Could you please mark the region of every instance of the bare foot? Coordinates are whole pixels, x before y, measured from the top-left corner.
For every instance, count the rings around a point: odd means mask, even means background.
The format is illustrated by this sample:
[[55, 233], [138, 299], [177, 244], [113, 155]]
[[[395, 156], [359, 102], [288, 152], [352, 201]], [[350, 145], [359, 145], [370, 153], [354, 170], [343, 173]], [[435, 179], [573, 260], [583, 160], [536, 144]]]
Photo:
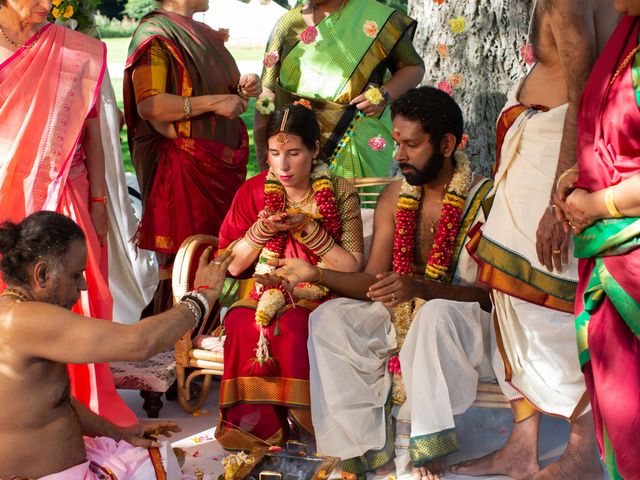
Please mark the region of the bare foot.
[[440, 457], [427, 462], [422, 467], [414, 467], [411, 474], [413, 480], [438, 480], [443, 478], [447, 465], [446, 457]]
[[383, 475], [388, 475], [392, 472], [393, 472], [395, 468], [395, 464], [393, 460], [391, 460], [391, 461], [381, 467], [378, 468], [374, 470], [374, 474], [382, 476]]
[[537, 458], [537, 440], [540, 415], [535, 415], [527, 419], [515, 424], [508, 440], [501, 449], [479, 458], [452, 465], [449, 469], [454, 473], [472, 476], [495, 475], [506, 475], [518, 480], [526, 479], [540, 470]]
[[559, 460], [547, 466], [543, 469], [528, 478], [530, 480], [550, 480], [554, 479], [573, 480], [603, 480], [603, 468], [597, 456], [592, 414], [589, 412], [572, 422], [570, 435], [566, 450], [562, 455]]

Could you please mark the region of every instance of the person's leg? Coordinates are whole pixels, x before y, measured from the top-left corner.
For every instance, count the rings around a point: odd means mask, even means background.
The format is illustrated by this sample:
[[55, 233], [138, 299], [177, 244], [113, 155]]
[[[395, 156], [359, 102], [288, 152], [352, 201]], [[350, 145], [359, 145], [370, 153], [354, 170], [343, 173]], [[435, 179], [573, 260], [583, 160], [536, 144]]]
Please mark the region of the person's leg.
[[[482, 457], [453, 465], [449, 468], [453, 473], [473, 476], [492, 475], [506, 475], [516, 479], [523, 479], [528, 478], [540, 470], [538, 462], [538, 435], [540, 419], [540, 415], [536, 413], [523, 420], [515, 423], [508, 439], [504, 446], [500, 449]], [[512, 402], [512, 408], [515, 417], [517, 411], [516, 402]]]

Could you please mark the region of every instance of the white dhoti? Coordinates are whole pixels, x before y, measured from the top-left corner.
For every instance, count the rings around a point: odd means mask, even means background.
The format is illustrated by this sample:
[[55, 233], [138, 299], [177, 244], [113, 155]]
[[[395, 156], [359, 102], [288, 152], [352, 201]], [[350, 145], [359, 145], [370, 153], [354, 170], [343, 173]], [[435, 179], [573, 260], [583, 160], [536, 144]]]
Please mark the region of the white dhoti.
[[[492, 287], [498, 327], [496, 336], [506, 371], [507, 383], [501, 382], [505, 395], [512, 400], [520, 399], [524, 396], [536, 409], [556, 415], [571, 417], [585, 410], [586, 388], [579, 368], [572, 310], [577, 280], [577, 262], [573, 257], [573, 243], [569, 242], [569, 264], [563, 267], [563, 272], [549, 272], [538, 260], [536, 248], [536, 235], [539, 222], [548, 206], [556, 171], [567, 105], [563, 105], [547, 111], [524, 109], [507, 129], [500, 152], [500, 163], [494, 179], [493, 204], [475, 253], [482, 262], [480, 278]], [[505, 121], [509, 109], [517, 105], [518, 84], [510, 93], [499, 123]], [[503, 377], [497, 371], [499, 380]]]

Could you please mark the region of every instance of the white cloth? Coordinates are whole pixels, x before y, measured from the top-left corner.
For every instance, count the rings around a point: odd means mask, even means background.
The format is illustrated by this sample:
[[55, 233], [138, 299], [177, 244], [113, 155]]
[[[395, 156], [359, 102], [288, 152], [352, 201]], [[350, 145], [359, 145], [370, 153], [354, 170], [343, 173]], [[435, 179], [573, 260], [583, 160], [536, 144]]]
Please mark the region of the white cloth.
[[[569, 265], [563, 268], [563, 272], [550, 272], [539, 262], [536, 249], [536, 233], [539, 221], [548, 206], [557, 166], [567, 104], [553, 108], [547, 112], [532, 110], [522, 113], [507, 132], [501, 151], [499, 168], [495, 175], [493, 192], [495, 196], [489, 217], [482, 229], [483, 237], [527, 260], [532, 268], [552, 277], [577, 282], [577, 262], [573, 257], [573, 243], [569, 242]], [[516, 96], [521, 83], [519, 82], [510, 90], [504, 110], [518, 103]]]
[[113, 298], [113, 321], [130, 324], [138, 321], [142, 310], [150, 301], [158, 284], [158, 273], [153, 252], [142, 250], [137, 250], [131, 240], [135, 234], [138, 222], [131, 204], [124, 172], [120, 146], [118, 111], [109, 75], [106, 71], [101, 90], [100, 118], [102, 141], [105, 158], [105, 173], [107, 185], [109, 278], [109, 285]]
[[[511, 400], [522, 398], [522, 394], [540, 411], [568, 418], [572, 416], [579, 402], [586, 394], [586, 387], [579, 363], [573, 314], [556, 311], [515, 298], [494, 290], [493, 296], [495, 311], [498, 319], [504, 348], [512, 373], [510, 384], [505, 383], [503, 374], [497, 376], [504, 394]], [[499, 373], [504, 364], [500, 352], [496, 350], [493, 358], [495, 371]], [[578, 414], [589, 411], [588, 405], [586, 409]]]

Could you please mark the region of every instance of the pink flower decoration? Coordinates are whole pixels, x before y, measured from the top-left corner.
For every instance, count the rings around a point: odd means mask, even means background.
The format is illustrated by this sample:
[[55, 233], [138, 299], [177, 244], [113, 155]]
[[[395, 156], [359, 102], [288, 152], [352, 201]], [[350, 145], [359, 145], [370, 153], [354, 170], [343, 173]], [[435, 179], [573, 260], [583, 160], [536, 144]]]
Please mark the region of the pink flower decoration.
[[464, 133], [463, 134], [460, 142], [458, 145], [458, 149], [463, 150], [467, 147], [469, 139], [469, 138], [468, 134]]
[[271, 51], [266, 53], [263, 60], [263, 64], [268, 68], [272, 68], [279, 60], [279, 55], [277, 51]]
[[390, 358], [388, 364], [388, 371], [393, 374], [398, 373], [396, 374], [401, 374], [401, 367], [399, 358], [400, 357], [396, 354], [391, 357]]
[[385, 139], [384, 138], [380, 136], [376, 136], [369, 139], [368, 144], [371, 149], [375, 151], [380, 151], [385, 149], [387, 144]]
[[440, 81], [437, 85], [437, 88], [445, 92], [451, 96], [453, 96], [452, 88], [451, 85], [448, 80], [442, 80], [444, 81]]
[[534, 51], [533, 45], [531, 44], [524, 44], [520, 49], [520, 54], [522, 59], [529, 65], [534, 64], [537, 60]]
[[299, 34], [300, 41], [301, 40], [304, 44], [309, 44], [315, 42], [316, 38], [317, 38], [318, 32], [317, 28], [314, 26], [309, 26]]
[[372, 38], [376, 37], [378, 33], [378, 26], [376, 22], [374, 21], [368, 21], [364, 23], [363, 28], [364, 33], [368, 36]]

